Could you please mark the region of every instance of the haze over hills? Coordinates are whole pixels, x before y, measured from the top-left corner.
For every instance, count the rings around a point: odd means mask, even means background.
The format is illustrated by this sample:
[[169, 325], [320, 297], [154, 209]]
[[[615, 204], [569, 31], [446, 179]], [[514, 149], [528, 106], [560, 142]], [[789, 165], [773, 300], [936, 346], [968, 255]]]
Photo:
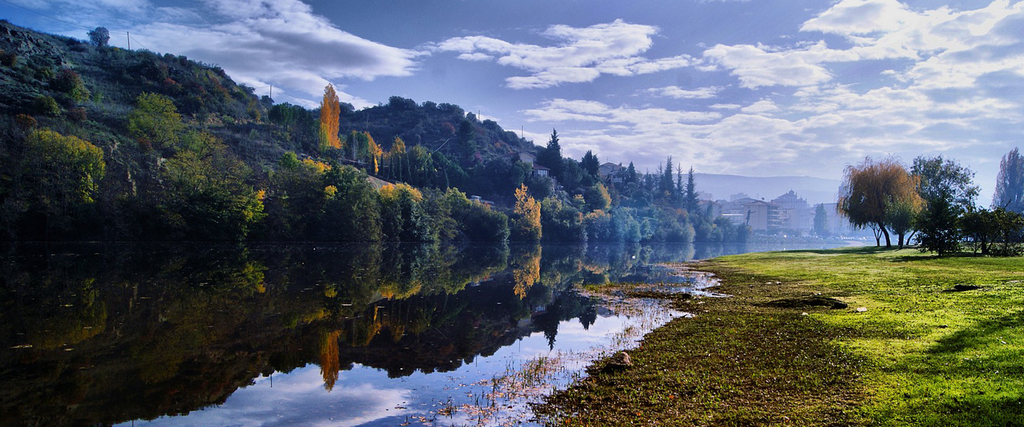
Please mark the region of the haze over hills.
[[752, 198], [758, 199], [771, 200], [791, 190], [812, 205], [820, 203], [835, 203], [840, 184], [839, 180], [800, 176], [790, 176], [756, 177], [720, 174], [695, 173], [694, 177], [698, 191], [712, 194], [715, 200], [729, 200], [731, 195], [739, 193], [744, 193]]

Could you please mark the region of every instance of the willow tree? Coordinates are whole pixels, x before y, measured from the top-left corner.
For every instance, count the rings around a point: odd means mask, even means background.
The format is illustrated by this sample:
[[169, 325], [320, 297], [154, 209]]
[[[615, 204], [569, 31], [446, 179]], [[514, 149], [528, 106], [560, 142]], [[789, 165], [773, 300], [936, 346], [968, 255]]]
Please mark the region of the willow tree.
[[341, 142], [339, 136], [339, 124], [340, 108], [339, 99], [332, 84], [328, 84], [325, 88], [324, 95], [320, 110], [320, 119], [319, 136], [321, 149], [333, 148], [336, 149], [341, 149]]
[[[871, 158], [867, 158], [860, 166], [848, 166], [845, 170], [838, 205], [840, 212], [847, 216], [853, 225], [860, 228], [869, 227], [879, 230], [886, 240], [886, 247], [892, 247], [889, 231], [889, 221], [892, 216], [889, 212], [895, 206], [905, 206], [909, 205], [918, 210], [924, 204], [917, 192], [918, 178], [911, 175], [901, 163], [892, 157], [875, 162]], [[876, 244], [880, 246], [880, 238], [876, 238]]]

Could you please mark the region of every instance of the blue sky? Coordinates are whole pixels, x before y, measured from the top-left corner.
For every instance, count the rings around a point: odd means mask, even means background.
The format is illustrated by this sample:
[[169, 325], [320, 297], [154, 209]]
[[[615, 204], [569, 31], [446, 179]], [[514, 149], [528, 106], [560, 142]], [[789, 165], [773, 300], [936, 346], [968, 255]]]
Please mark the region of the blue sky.
[[982, 191], [981, 204], [989, 205], [1000, 158], [1024, 139], [1024, 1], [1012, 1], [772, 0], [727, 1], [697, 0], [440, 1], [420, 0], [322, 1], [199, 0], [170, 2], [159, 0], [2, 0], [0, 15], [19, 25], [84, 38], [88, 28], [103, 25], [112, 31], [112, 44], [125, 46], [124, 31], [131, 31], [134, 46], [178, 54], [223, 66], [235, 79], [265, 93], [272, 83], [276, 101], [315, 105], [327, 81], [336, 84], [343, 99], [360, 107], [385, 102], [391, 95], [456, 104], [544, 144], [553, 127], [559, 130], [564, 153], [577, 157], [593, 149], [602, 161], [635, 162], [640, 169], [654, 170], [667, 156], [700, 172], [762, 176], [797, 175], [840, 179], [844, 167], [868, 157], [895, 155], [909, 163], [916, 155], [945, 155], [973, 168]]

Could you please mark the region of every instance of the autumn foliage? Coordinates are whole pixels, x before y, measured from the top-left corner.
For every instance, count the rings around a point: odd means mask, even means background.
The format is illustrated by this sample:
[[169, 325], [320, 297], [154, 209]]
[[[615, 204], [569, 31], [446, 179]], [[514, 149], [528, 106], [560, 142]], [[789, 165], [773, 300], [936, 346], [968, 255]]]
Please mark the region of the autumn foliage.
[[340, 109], [339, 100], [333, 85], [329, 84], [325, 88], [324, 95], [320, 110], [320, 119], [319, 136], [322, 149], [330, 148], [341, 149], [341, 142], [339, 136], [339, 123]]
[[512, 218], [512, 231], [514, 240], [533, 241], [539, 241], [542, 237], [541, 214], [541, 209], [540, 205], [534, 198], [529, 195], [528, 189], [524, 184], [514, 191], [516, 201]]
[[910, 174], [903, 165], [895, 159], [889, 158], [877, 161], [868, 158], [859, 166], [848, 166], [846, 169], [838, 207], [849, 219], [854, 226], [872, 228], [885, 237], [887, 247], [891, 246], [889, 231], [891, 227], [889, 221], [892, 217], [890, 212], [894, 206], [909, 206], [918, 211], [924, 202], [916, 191], [919, 178]]

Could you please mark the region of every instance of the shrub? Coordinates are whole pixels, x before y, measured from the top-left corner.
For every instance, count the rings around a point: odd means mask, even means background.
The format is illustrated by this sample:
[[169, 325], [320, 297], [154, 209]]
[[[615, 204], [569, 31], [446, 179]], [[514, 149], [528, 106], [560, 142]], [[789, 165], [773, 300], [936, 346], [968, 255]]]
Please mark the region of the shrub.
[[57, 117], [61, 114], [61, 108], [57, 102], [52, 96], [40, 95], [35, 98], [34, 103], [35, 111], [40, 114]]
[[54, 90], [68, 94], [75, 102], [81, 102], [89, 99], [91, 94], [78, 74], [69, 68], [65, 67], [60, 69], [57, 75], [51, 82], [51, 86]]
[[87, 113], [84, 107], [76, 107], [68, 110], [68, 117], [77, 122], [81, 122], [87, 120]]
[[21, 129], [23, 131], [27, 132], [32, 129], [36, 127], [37, 123], [36, 119], [30, 115], [24, 114], [19, 114], [15, 117], [15, 121]]
[[18, 58], [16, 54], [4, 51], [5, 50], [0, 50], [0, 64], [1, 64], [7, 67], [12, 68], [16, 65]]

